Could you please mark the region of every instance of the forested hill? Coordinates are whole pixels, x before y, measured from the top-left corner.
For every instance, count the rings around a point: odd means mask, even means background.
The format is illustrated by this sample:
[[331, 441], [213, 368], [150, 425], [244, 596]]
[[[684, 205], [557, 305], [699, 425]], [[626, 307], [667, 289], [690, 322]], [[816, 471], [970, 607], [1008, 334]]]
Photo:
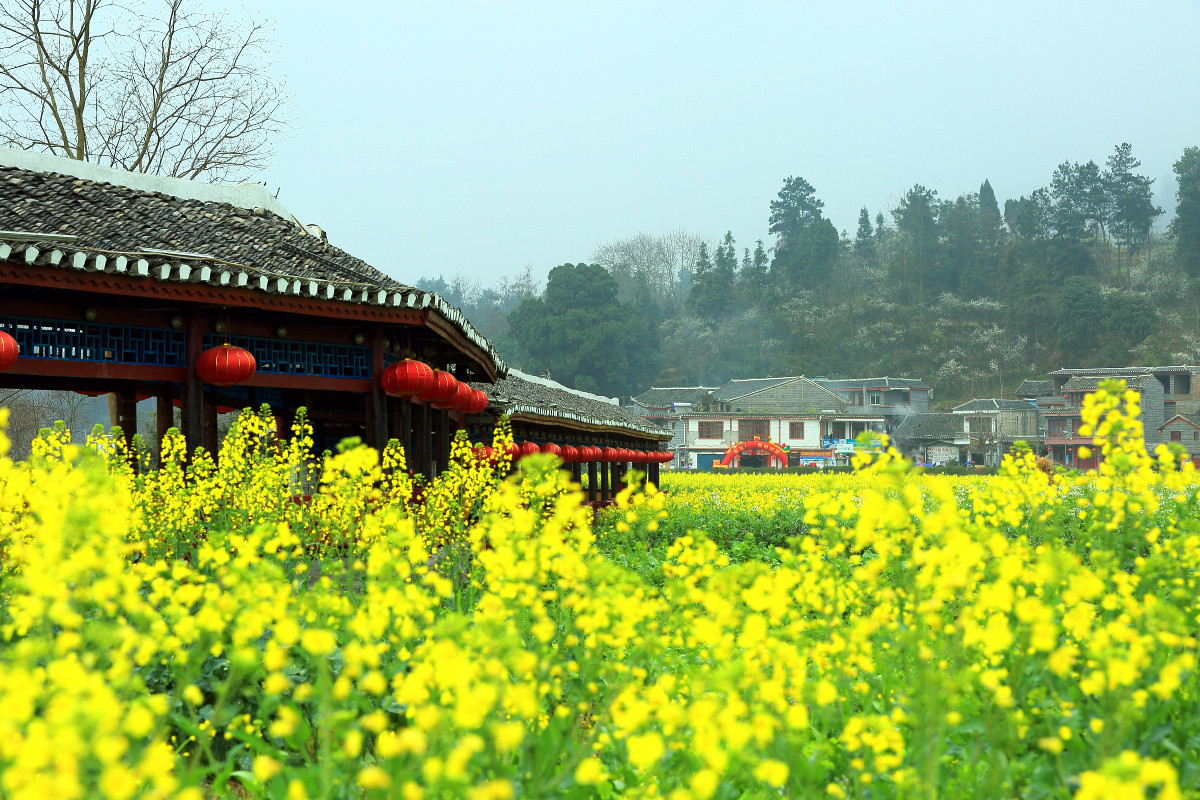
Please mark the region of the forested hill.
[[999, 202], [988, 179], [977, 190], [950, 200], [918, 184], [905, 192], [895, 208], [873, 215], [863, 207], [855, 231], [838, 233], [814, 187], [801, 177], [788, 177], [768, 209], [772, 242], [738, 243], [730, 233], [715, 241], [692, 233], [640, 234], [598, 247], [585, 263], [554, 268], [543, 292], [528, 276], [486, 290], [463, 281], [424, 280], [421, 287], [440, 291], [463, 308], [510, 362], [528, 371], [549, 370], [553, 378], [578, 388], [626, 396], [657, 385], [714, 385], [733, 377], [783, 374], [920, 377], [934, 386], [936, 400], [1009, 395], [1020, 381], [1063, 366], [1117, 366], [1131, 364], [1200, 363], [1200, 148], [1189, 147], [1175, 165], [1177, 207], [1165, 211], [1153, 203], [1153, 181], [1142, 174], [1129, 144], [1120, 144], [1103, 164], [1063, 162], [1043, 189]]

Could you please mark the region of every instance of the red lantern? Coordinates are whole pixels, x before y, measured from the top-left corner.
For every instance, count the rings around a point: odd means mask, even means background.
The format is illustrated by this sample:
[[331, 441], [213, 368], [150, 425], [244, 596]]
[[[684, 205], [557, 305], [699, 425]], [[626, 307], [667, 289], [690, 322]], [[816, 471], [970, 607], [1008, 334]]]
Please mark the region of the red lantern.
[[552, 442], [547, 442], [541, 446], [541, 452], [543, 453], [552, 454], [561, 458], [562, 454], [562, 448], [558, 445]]
[[196, 373], [203, 382], [219, 386], [226, 386], [246, 382], [256, 371], [256, 361], [250, 352], [242, 348], [227, 343], [217, 347], [211, 348], [201, 353], [195, 363]]
[[474, 404], [474, 390], [464, 382], [458, 382], [455, 392], [448, 404], [448, 407], [453, 410], [464, 411], [465, 408]]
[[507, 448], [507, 452], [511, 460], [516, 460], [520, 458], [521, 454], [521, 447], [512, 442]]
[[477, 460], [484, 463], [495, 463], [496, 459], [495, 452], [491, 447], [481, 445], [473, 448], [473, 452]]
[[530, 441], [526, 441], [520, 446], [522, 457], [532, 455], [540, 452], [539, 446], [535, 443]]
[[616, 462], [619, 457], [619, 452], [614, 448], [606, 447], [602, 449], [600, 456], [600, 460], [607, 462]]
[[663, 463], [667, 463], [673, 460], [674, 456], [672, 452], [667, 451], [663, 452], [659, 455], [659, 460]]
[[0, 330], [0, 371], [5, 371], [14, 365], [18, 358], [19, 354], [19, 345], [13, 336], [6, 332]]
[[411, 359], [406, 360], [389, 365], [384, 371], [380, 380], [382, 388], [389, 394], [400, 395], [419, 395], [428, 390], [434, 380], [433, 371], [430, 367], [422, 362]]
[[581, 460], [580, 449], [573, 446], [567, 445], [562, 448], [562, 458], [565, 463], [572, 463]]
[[453, 398], [459, 383], [453, 375], [441, 370], [433, 370], [433, 379], [429, 387], [419, 395], [420, 398], [436, 406], [443, 407]]
[[465, 415], [473, 415], [481, 413], [487, 408], [489, 401], [487, 394], [481, 390], [475, 389], [471, 389], [471, 398], [469, 402], [460, 409]]

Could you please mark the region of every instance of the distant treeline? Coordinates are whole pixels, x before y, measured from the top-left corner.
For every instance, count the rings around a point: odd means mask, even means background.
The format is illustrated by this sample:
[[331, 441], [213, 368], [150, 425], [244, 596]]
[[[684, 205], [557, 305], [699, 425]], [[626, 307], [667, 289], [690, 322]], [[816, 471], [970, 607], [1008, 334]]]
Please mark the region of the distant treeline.
[[1177, 203], [1163, 234], [1153, 233], [1167, 211], [1154, 205], [1151, 179], [1141, 174], [1130, 145], [1123, 143], [1102, 163], [1063, 162], [1045, 187], [1000, 204], [988, 179], [974, 192], [949, 200], [917, 183], [886, 213], [861, 209], [856, 231], [838, 234], [813, 186], [802, 177], [788, 177], [769, 207], [770, 243], [739, 244], [730, 232], [715, 240], [693, 232], [641, 233], [596, 247], [587, 264], [563, 265], [551, 271], [544, 290], [531, 278], [532, 270], [489, 289], [460, 279], [426, 278], [418, 285], [441, 293], [464, 310], [512, 364], [529, 371], [549, 370], [554, 378], [583, 390], [632, 395], [652, 385], [715, 385], [733, 377], [783, 374], [922, 377], [934, 386], [936, 400], [1009, 395], [1020, 380], [1060, 367], [1200, 362], [1200, 148], [1188, 147], [1175, 164]]

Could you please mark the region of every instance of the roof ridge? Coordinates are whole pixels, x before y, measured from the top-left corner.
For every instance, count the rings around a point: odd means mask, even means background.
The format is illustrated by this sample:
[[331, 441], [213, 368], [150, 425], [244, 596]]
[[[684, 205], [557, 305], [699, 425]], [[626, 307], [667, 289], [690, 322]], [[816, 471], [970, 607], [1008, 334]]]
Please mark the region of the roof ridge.
[[222, 203], [245, 209], [263, 208], [285, 219], [304, 227], [262, 183], [216, 184], [184, 178], [129, 171], [119, 168], [39, 152], [0, 147], [0, 166], [27, 170], [42, 173], [50, 173], [118, 186], [143, 192], [164, 194], [187, 200]]

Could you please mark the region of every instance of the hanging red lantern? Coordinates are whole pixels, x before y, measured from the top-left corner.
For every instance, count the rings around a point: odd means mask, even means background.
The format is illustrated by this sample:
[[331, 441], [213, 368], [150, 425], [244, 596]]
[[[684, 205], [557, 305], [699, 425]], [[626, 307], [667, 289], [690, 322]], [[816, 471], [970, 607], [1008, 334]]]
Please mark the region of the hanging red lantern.
[[538, 445], [531, 441], [526, 441], [521, 446], [521, 451], [522, 457], [533, 455], [539, 453], [540, 449]]
[[562, 448], [554, 442], [547, 442], [541, 446], [541, 452], [557, 456], [561, 458], [562, 454]]
[[467, 407], [473, 404], [474, 398], [474, 390], [464, 382], [458, 382], [455, 392], [446, 406], [452, 410], [463, 411]]
[[474, 455], [477, 461], [484, 463], [495, 463], [496, 459], [495, 451], [490, 447], [481, 445], [473, 448]]
[[19, 357], [19, 346], [15, 338], [5, 331], [0, 331], [0, 371], [4, 371], [12, 367]]
[[610, 447], [605, 447], [601, 452], [600, 460], [611, 463], [615, 463], [619, 457], [619, 453], [617, 449]]
[[507, 448], [507, 452], [511, 460], [516, 460], [520, 458], [521, 454], [521, 447], [514, 443], [511, 443]]
[[673, 460], [674, 456], [673, 452], [665, 451], [667, 452], [662, 452], [659, 456], [660, 461], [663, 463], [667, 463]]
[[201, 353], [195, 363], [196, 373], [203, 382], [219, 386], [226, 386], [246, 382], [256, 371], [256, 362], [253, 355], [245, 349], [227, 343], [217, 347], [211, 348]]
[[471, 400], [460, 409], [465, 415], [473, 415], [481, 413], [487, 408], [489, 401], [487, 394], [481, 390], [471, 388]]
[[580, 460], [580, 453], [579, 448], [568, 445], [563, 447], [562, 448], [562, 460], [566, 463], [573, 463]]
[[411, 359], [406, 360], [389, 365], [384, 371], [380, 378], [381, 385], [386, 393], [397, 395], [419, 395], [428, 390], [434, 379], [433, 370], [425, 363]]
[[637, 463], [648, 463], [649, 459], [649, 453], [645, 451], [639, 449], [634, 451], [634, 456], [633, 460]]
[[453, 375], [447, 372], [434, 369], [433, 374], [433, 379], [429, 387], [419, 395], [420, 398], [438, 407], [445, 407], [453, 397], [458, 387], [459, 383]]

